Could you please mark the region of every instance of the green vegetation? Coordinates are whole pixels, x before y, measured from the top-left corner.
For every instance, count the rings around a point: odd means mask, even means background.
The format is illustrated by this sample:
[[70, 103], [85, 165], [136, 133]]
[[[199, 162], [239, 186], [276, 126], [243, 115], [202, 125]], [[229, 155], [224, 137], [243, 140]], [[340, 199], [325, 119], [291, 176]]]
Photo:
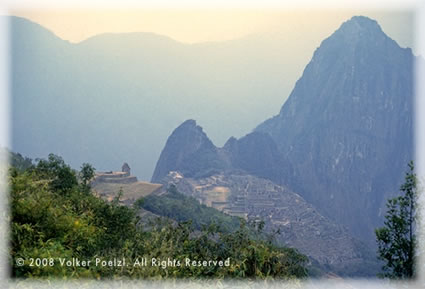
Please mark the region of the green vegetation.
[[[17, 153], [10, 153], [9, 155], [10, 159], [9, 161], [12, 167], [17, 170], [22, 171], [26, 170], [33, 166], [32, 160], [30, 158], [24, 157], [21, 154]], [[7, 153], [9, 153], [8, 150]]]
[[85, 163], [81, 166], [81, 170], [79, 174], [81, 181], [82, 190], [86, 191], [87, 193], [90, 192], [91, 186], [90, 187], [90, 182], [93, 178], [95, 174], [95, 169], [89, 164]]
[[[277, 247], [270, 242], [251, 237], [251, 230], [242, 221], [232, 233], [223, 232], [215, 222], [225, 226], [234, 226], [234, 219], [224, 220], [218, 218], [204, 226], [205, 220], [195, 220], [177, 223], [161, 219], [156, 220], [147, 231], [140, 227], [136, 209], [121, 205], [117, 199], [109, 203], [90, 193], [88, 180], [94, 171], [90, 165], [83, 165], [82, 171], [78, 173], [73, 170], [58, 156], [49, 155], [48, 159], [20, 168], [11, 167], [9, 180], [11, 197], [11, 264], [13, 276], [23, 278], [106, 278], [147, 278], [151, 279], [174, 278], [201, 278], [205, 277], [224, 278], [275, 278], [292, 279], [303, 278], [307, 276], [305, 265], [308, 259], [293, 249]], [[187, 266], [186, 259], [193, 261], [229, 261], [229, 266], [212, 265], [206, 266], [193, 265]], [[112, 266], [102, 265], [101, 261], [112, 261], [116, 261]], [[69, 266], [60, 263], [64, 261], [72, 262]], [[176, 195], [174, 200], [182, 200], [180, 195]], [[200, 211], [209, 209], [200, 205]], [[192, 199], [182, 201], [192, 203]], [[190, 208], [199, 208], [190, 204]]]
[[191, 220], [192, 224], [196, 230], [200, 230], [204, 226], [215, 224], [219, 225], [219, 229], [224, 232], [231, 232], [235, 231], [239, 228], [241, 220], [240, 218], [227, 215], [213, 208], [200, 204], [196, 199], [184, 195], [178, 192], [175, 186], [171, 185], [168, 189], [168, 193], [160, 196], [156, 195], [149, 195], [136, 201], [135, 206], [141, 207], [158, 215], [162, 216], [181, 222], [187, 221]]
[[405, 182], [400, 189], [403, 195], [387, 200], [387, 206], [388, 210], [385, 218], [384, 227], [375, 230], [378, 246], [378, 250], [379, 258], [385, 262], [382, 277], [387, 277], [393, 279], [402, 279], [414, 277], [415, 272], [415, 255], [416, 235], [415, 237], [416, 221], [417, 191], [417, 181], [415, 172], [413, 162], [409, 162], [409, 170], [406, 174], [405, 178]]

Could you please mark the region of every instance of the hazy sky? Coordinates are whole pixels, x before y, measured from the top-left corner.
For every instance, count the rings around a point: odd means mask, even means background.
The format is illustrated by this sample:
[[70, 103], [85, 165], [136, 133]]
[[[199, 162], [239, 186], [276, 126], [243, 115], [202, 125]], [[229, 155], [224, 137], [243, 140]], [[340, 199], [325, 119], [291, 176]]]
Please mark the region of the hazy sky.
[[413, 14], [405, 11], [383, 11], [303, 10], [288, 10], [244, 9], [232, 10], [226, 9], [216, 10], [212, 9], [184, 10], [169, 9], [141, 10], [27, 10], [11, 11], [12, 15], [21, 16], [32, 20], [51, 30], [61, 38], [73, 42], [78, 42], [97, 34], [108, 32], [118, 33], [127, 32], [151, 32], [168, 36], [176, 40], [188, 43], [229, 40], [247, 35], [268, 32], [282, 32], [288, 34], [288, 41], [300, 37], [312, 37], [321, 40], [328, 36], [339, 27], [341, 23], [355, 15], [364, 15], [376, 19], [381, 25], [384, 31], [403, 46], [413, 47], [413, 35], [412, 31], [414, 22]]

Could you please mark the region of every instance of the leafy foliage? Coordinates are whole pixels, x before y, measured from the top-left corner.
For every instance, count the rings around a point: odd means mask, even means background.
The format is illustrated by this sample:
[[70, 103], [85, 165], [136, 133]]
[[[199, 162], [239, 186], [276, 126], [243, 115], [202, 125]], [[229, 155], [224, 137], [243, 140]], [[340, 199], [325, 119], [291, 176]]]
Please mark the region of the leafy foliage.
[[90, 182], [93, 178], [95, 175], [95, 168], [91, 165], [87, 163], [84, 163], [81, 167], [81, 172], [80, 170], [79, 176], [81, 180], [82, 184], [82, 189], [87, 192], [91, 191], [90, 190]]
[[12, 167], [20, 171], [23, 171], [28, 169], [32, 167], [33, 165], [32, 161], [30, 158], [22, 156], [21, 154], [17, 153], [9, 153], [10, 159], [11, 160], [9, 160]]
[[226, 215], [215, 209], [201, 204], [194, 198], [186, 196], [178, 192], [176, 188], [172, 185], [168, 190], [168, 193], [160, 196], [156, 195], [149, 195], [137, 201], [136, 205], [154, 213], [158, 215], [170, 218], [180, 222], [188, 221], [191, 220], [194, 228], [198, 230], [207, 224], [207, 226], [213, 223], [220, 225], [220, 229], [226, 232], [231, 232], [236, 230], [239, 226], [240, 222], [239, 218]]
[[77, 180], [75, 172], [66, 164], [62, 158], [58, 156], [50, 153], [47, 160], [42, 159], [37, 162], [36, 170], [40, 177], [50, 179], [49, 183], [53, 191], [57, 191], [63, 193], [65, 193], [72, 188], [77, 185]]
[[[154, 221], [146, 231], [138, 225], [140, 220], [135, 209], [122, 205], [117, 201], [108, 202], [86, 192], [77, 179], [77, 174], [57, 156], [50, 154], [47, 160], [41, 160], [34, 166], [25, 170], [12, 169], [9, 179], [11, 191], [11, 256], [12, 276], [17, 277], [44, 278], [76, 278], [80, 277], [97, 278], [149, 278], [153, 279], [172, 278], [195, 278], [208, 277], [227, 278], [232, 277], [247, 278], [282, 278], [287, 279], [302, 278], [307, 276], [305, 265], [308, 259], [293, 249], [276, 247], [271, 243], [250, 237], [250, 230], [243, 221], [232, 233], [223, 232], [214, 221], [205, 226], [203, 219], [199, 224], [201, 228], [196, 231], [191, 221], [177, 223], [161, 219]], [[229, 266], [220, 266], [186, 265], [186, 260], [195, 261], [229, 261]], [[100, 261], [125, 260], [126, 266], [95, 266], [96, 257]], [[60, 261], [73, 259], [92, 261], [91, 265], [61, 265]], [[31, 258], [53, 260], [48, 266], [31, 266]], [[180, 266], [170, 264], [174, 260], [181, 261]], [[19, 267], [18, 258], [24, 259], [24, 265]], [[147, 260], [147, 266], [140, 266], [141, 260]], [[180, 195], [173, 195], [174, 199], [179, 201]], [[194, 200], [183, 199], [186, 203]], [[158, 265], [151, 263], [155, 259]]]
[[388, 200], [387, 205], [388, 210], [385, 218], [384, 227], [375, 230], [378, 246], [379, 258], [387, 262], [383, 267], [384, 272], [382, 276], [397, 279], [410, 278], [414, 276], [415, 266], [415, 251], [416, 239], [415, 235], [416, 223], [417, 183], [413, 162], [409, 162], [409, 170], [406, 174], [405, 178], [405, 182], [401, 187], [402, 195]]

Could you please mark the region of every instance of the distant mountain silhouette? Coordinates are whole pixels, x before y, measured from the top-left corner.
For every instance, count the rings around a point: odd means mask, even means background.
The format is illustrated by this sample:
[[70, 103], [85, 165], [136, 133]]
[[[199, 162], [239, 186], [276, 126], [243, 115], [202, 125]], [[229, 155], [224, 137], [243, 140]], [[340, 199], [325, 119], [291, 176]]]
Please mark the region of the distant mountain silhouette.
[[[186, 119], [193, 118], [201, 122], [208, 131], [213, 140], [221, 145], [232, 135], [242, 136], [277, 109], [283, 91], [289, 91], [297, 76], [287, 71], [299, 71], [300, 56], [288, 57], [281, 52], [288, 47], [286, 39], [272, 35], [255, 35], [228, 41], [197, 44], [184, 44], [163, 36], [150, 33], [110, 33], [95, 36], [76, 44], [61, 39], [39, 25], [22, 18], [10, 17], [12, 53], [11, 64], [12, 96], [12, 149], [34, 158], [47, 156], [51, 152], [59, 154], [76, 169], [84, 162], [90, 162], [99, 170], [119, 169], [124, 160], [131, 162], [133, 173], [141, 179], [149, 179], [170, 131]], [[275, 103], [262, 101], [265, 91], [269, 99], [273, 98]]]

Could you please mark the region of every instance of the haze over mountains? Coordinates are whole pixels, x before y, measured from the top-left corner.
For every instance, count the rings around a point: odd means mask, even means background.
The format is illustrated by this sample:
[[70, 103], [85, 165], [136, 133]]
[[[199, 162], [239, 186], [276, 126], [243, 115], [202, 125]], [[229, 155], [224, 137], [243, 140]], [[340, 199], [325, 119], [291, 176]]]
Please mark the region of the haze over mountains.
[[[301, 71], [305, 62], [296, 53], [297, 43], [287, 44], [283, 35], [257, 35], [231, 41], [187, 45], [162, 36], [146, 33], [110, 34], [99, 35], [77, 44], [64, 41], [39, 25], [21, 18], [11, 17], [12, 53], [12, 149], [32, 157], [44, 157], [51, 152], [59, 154], [73, 166], [77, 168], [84, 162], [90, 162], [99, 170], [117, 169], [125, 161], [131, 162], [134, 173], [141, 179], [150, 179], [162, 145], [166, 140], [170, 131], [185, 119], [194, 118], [201, 122], [217, 144], [222, 145], [229, 136], [242, 136], [271, 114], [277, 113], [280, 105], [293, 86], [298, 75], [290, 72]], [[281, 51], [294, 51], [294, 56], [286, 57]]]
[[[196, 119], [206, 130], [216, 145], [222, 146], [230, 136], [241, 137], [266, 118], [277, 113], [299, 77], [319, 42], [309, 40], [312, 34], [288, 38], [287, 33], [266, 33], [223, 42], [215, 42], [187, 45], [162, 36], [146, 33], [101, 34], [77, 44], [62, 40], [40, 25], [19, 17], [7, 17], [11, 20], [12, 60], [12, 149], [34, 158], [43, 157], [52, 152], [59, 154], [75, 168], [88, 161], [100, 170], [118, 169], [124, 161], [131, 161], [135, 175], [144, 180], [150, 179], [161, 148], [171, 130], [186, 119]], [[394, 31], [390, 24], [388, 30]]]
[[[223, 148], [214, 146], [202, 129], [192, 120], [186, 121], [175, 130], [167, 141], [154, 173], [152, 181], [159, 181], [170, 171], [180, 171], [183, 176], [196, 179], [223, 174], [227, 175], [245, 173], [270, 180], [299, 194], [326, 217], [347, 227], [352, 236], [367, 243], [373, 248], [375, 242], [374, 229], [382, 224], [386, 200], [396, 194], [403, 181], [408, 162], [413, 159], [413, 69], [414, 57], [410, 49], [401, 48], [396, 42], [385, 35], [376, 21], [360, 16], [343, 23], [337, 31], [322, 42], [278, 115], [258, 125], [255, 131], [240, 139], [230, 138]], [[272, 215], [272, 210], [265, 208]]]

